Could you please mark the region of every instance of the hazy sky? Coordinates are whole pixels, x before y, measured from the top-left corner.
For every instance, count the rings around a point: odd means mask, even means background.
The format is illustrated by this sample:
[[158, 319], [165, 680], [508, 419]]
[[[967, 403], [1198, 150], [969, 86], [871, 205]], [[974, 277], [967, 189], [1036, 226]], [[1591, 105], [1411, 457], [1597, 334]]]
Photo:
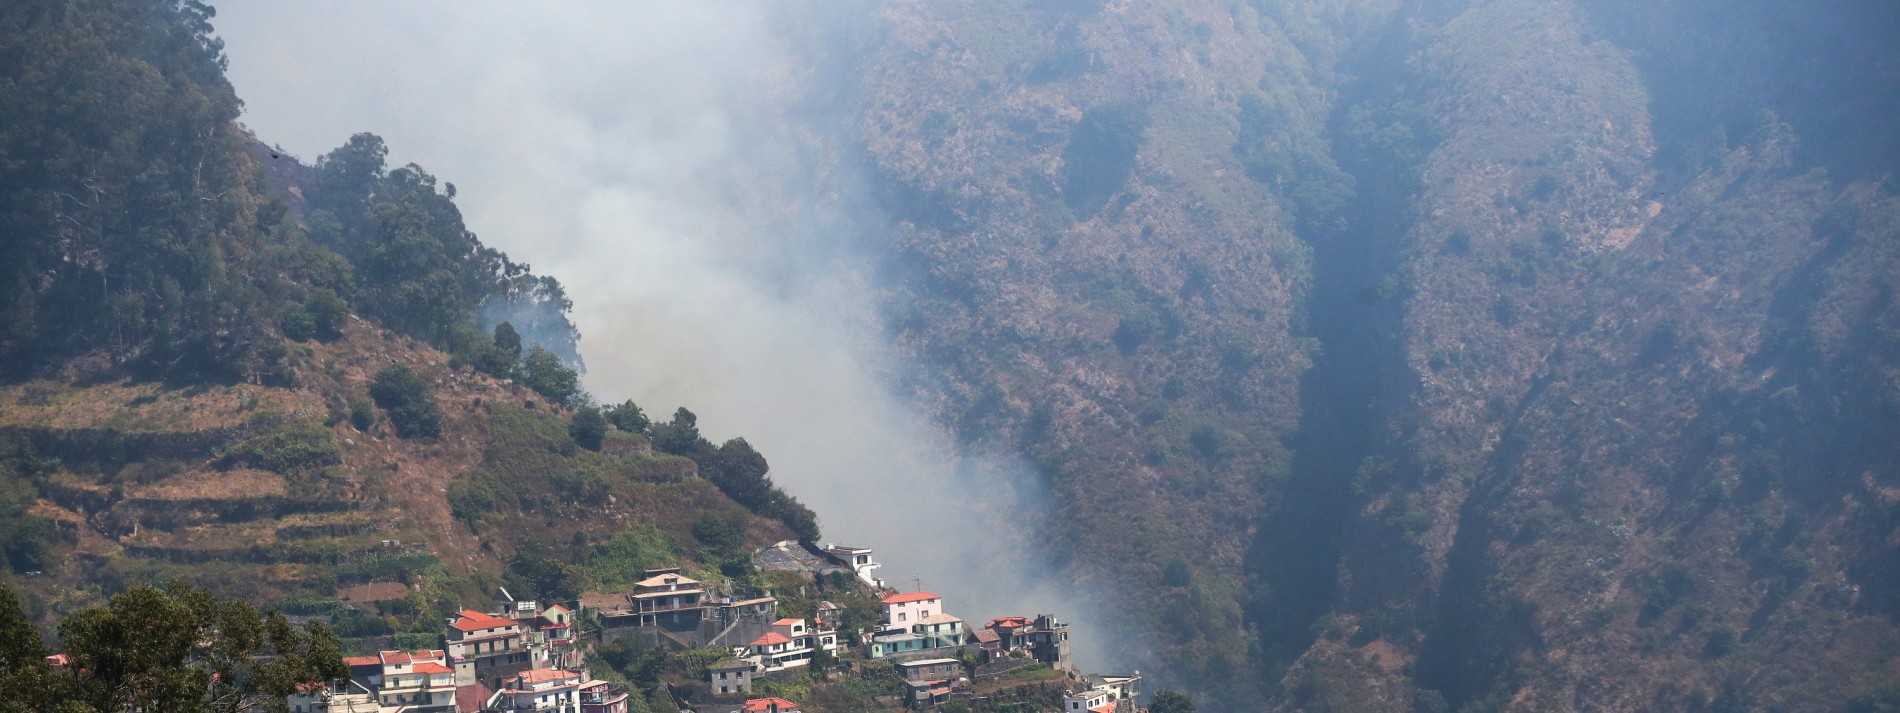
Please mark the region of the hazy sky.
[[[852, 280], [856, 266], [828, 251], [767, 276], [747, 267], [746, 249], [783, 253], [785, 242], [744, 218], [756, 197], [713, 188], [737, 161], [769, 181], [798, 181], [765, 136], [740, 136], [736, 106], [757, 112], [787, 60], [761, 1], [667, 0], [528, 3], [415, 0], [401, 2], [245, 0], [219, 3], [216, 24], [229, 56], [229, 76], [247, 105], [242, 121], [260, 136], [308, 162], [362, 130], [380, 134], [390, 146], [392, 166], [413, 161], [455, 187], [468, 224], [485, 242], [568, 284], [588, 371], [584, 384], [604, 402], [633, 398], [658, 419], [685, 404], [714, 440], [743, 435], [772, 461], [773, 476], [818, 511], [827, 539], [878, 547], [886, 579], [909, 590], [912, 575], [949, 598], [947, 608], [978, 625], [991, 616], [1045, 612], [1088, 620], [1082, 606], [996, 525], [1015, 494], [1019, 464], [951, 452], [933, 428], [883, 388], [871, 306]], [[1084, 663], [1109, 662], [1082, 636]], [[786, 232], [824, 230], [809, 226], [781, 226]]]

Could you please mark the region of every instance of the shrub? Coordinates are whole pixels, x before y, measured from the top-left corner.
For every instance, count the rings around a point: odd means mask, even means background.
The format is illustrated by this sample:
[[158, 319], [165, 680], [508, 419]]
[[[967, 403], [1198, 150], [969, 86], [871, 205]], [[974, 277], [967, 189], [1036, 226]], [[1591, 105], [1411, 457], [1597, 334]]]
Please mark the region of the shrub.
[[299, 421], [245, 440], [234, 447], [226, 455], [232, 461], [275, 472], [287, 472], [301, 468], [329, 465], [340, 462], [339, 449], [330, 430], [312, 422]]
[[306, 341], [313, 338], [316, 334], [317, 330], [315, 319], [307, 310], [301, 307], [292, 307], [284, 311], [280, 319], [280, 327], [284, 337], [293, 341]]
[[587, 404], [576, 411], [568, 427], [569, 434], [578, 445], [589, 450], [599, 451], [607, 431], [608, 422], [600, 408]]
[[342, 327], [349, 314], [348, 304], [332, 290], [325, 288], [316, 289], [303, 309], [311, 319], [315, 336], [320, 339], [329, 340], [340, 336]]
[[520, 379], [521, 383], [545, 397], [552, 403], [566, 404], [579, 392], [578, 373], [562, 364], [557, 356], [537, 345], [531, 349], [522, 362]]
[[349, 401], [350, 415], [350, 422], [357, 431], [367, 432], [374, 424], [375, 419], [373, 405], [367, 400], [357, 397], [351, 397]]
[[377, 405], [385, 409], [397, 435], [402, 438], [437, 437], [441, 434], [442, 415], [428, 384], [403, 364], [392, 364], [377, 373], [370, 392]]
[[608, 406], [603, 412], [608, 421], [620, 430], [632, 433], [646, 433], [651, 425], [649, 417], [630, 399], [617, 405]]

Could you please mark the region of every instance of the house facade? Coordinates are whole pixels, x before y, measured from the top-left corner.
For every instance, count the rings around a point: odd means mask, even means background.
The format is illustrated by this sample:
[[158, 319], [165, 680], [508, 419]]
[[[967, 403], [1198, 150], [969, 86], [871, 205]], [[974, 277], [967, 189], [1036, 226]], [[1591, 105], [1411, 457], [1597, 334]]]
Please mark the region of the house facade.
[[748, 695], [752, 692], [754, 666], [753, 662], [737, 659], [728, 659], [708, 668], [708, 694], [721, 698]]
[[918, 656], [936, 654], [961, 647], [967, 642], [961, 618], [939, 613], [927, 617], [903, 629], [886, 630], [873, 636], [866, 649], [869, 658], [914, 658]]
[[1089, 687], [1079, 691], [1064, 692], [1063, 713], [1138, 713], [1141, 709], [1135, 701], [1139, 694], [1135, 687], [1142, 678], [1137, 672], [1131, 675], [1088, 675], [1081, 679]]
[[943, 612], [942, 598], [934, 593], [920, 591], [887, 595], [882, 599], [881, 608], [885, 629], [908, 629], [914, 624], [932, 616]]
[[287, 698], [286, 703], [294, 713], [456, 713], [456, 674], [443, 649], [411, 652], [385, 651], [375, 656], [346, 657], [344, 661], [350, 671], [350, 680], [310, 686]]
[[503, 679], [535, 667], [534, 654], [523, 634], [523, 628], [518, 621], [464, 609], [448, 626], [445, 646], [459, 685], [480, 683], [497, 688]]
[[803, 618], [785, 618], [773, 622], [769, 631], [752, 641], [739, 653], [740, 657], [751, 662], [760, 672], [771, 672], [808, 665], [818, 651], [835, 652], [838, 647], [836, 631], [817, 631]]
[[582, 683], [579, 690], [580, 713], [627, 713], [629, 706], [628, 700], [629, 691], [626, 687], [597, 680]]
[[1038, 661], [1060, 670], [1073, 671], [1069, 626], [1052, 615], [1044, 614], [1032, 618], [1020, 616], [1007, 616], [990, 620], [975, 638], [989, 654], [994, 655], [1024, 650]]
[[500, 711], [532, 711], [538, 713], [582, 713], [580, 692], [584, 683], [580, 673], [556, 669], [537, 668], [521, 672], [505, 680], [488, 705], [490, 709]]
[[859, 580], [872, 587], [883, 588], [883, 581], [873, 574], [881, 565], [874, 560], [873, 549], [834, 544], [828, 544], [822, 550], [833, 563], [850, 570]]
[[638, 626], [664, 626], [668, 628], [681, 628], [696, 627], [705, 614], [706, 593], [700, 582], [684, 576], [678, 568], [647, 570], [647, 578], [635, 584], [628, 596]]

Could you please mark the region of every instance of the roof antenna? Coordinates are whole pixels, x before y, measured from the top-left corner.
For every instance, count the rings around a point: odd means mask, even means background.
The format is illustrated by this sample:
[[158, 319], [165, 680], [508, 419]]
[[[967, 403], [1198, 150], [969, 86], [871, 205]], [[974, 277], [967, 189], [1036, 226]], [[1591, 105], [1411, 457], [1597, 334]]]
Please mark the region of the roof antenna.
[[915, 589], [913, 590], [921, 593], [921, 579], [919, 576], [913, 575], [912, 579], [913, 579]]

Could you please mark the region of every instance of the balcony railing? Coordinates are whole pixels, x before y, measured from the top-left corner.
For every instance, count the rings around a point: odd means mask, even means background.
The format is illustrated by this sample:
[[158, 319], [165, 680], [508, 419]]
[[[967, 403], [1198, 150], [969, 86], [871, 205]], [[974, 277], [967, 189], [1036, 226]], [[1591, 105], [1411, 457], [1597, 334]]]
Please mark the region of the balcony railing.
[[616, 702], [627, 697], [628, 693], [625, 687], [614, 685], [598, 691], [586, 692], [581, 693], [581, 702], [588, 704], [604, 704]]
[[637, 612], [642, 613], [660, 613], [703, 608], [703, 602], [695, 600], [686, 603], [666, 604], [660, 604], [654, 601], [641, 601], [637, 603]]

